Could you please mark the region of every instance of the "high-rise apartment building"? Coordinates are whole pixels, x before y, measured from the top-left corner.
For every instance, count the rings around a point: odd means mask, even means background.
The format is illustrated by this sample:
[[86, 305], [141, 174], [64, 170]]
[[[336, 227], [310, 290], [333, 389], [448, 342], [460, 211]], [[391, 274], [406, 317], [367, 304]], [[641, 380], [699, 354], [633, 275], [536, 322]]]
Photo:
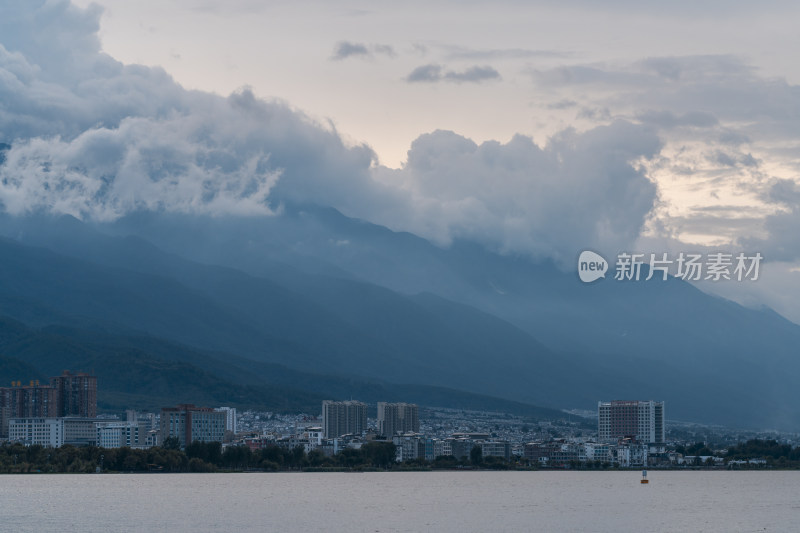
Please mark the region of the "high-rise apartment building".
[[357, 401], [335, 401], [327, 400], [322, 402], [323, 426], [324, 434], [325, 438], [334, 438], [348, 434], [361, 434], [367, 429], [367, 404]]
[[378, 429], [380, 434], [390, 438], [398, 433], [404, 434], [411, 432], [415, 433], [419, 432], [419, 407], [415, 404], [378, 402], [377, 407], [377, 413]]
[[632, 437], [642, 443], [664, 443], [665, 439], [664, 412], [664, 401], [621, 401], [617, 400], [609, 402], [598, 402], [598, 439], [603, 440], [614, 440], [628, 437]]
[[195, 441], [208, 442], [215, 441], [223, 443], [227, 418], [226, 413], [210, 408], [200, 407], [190, 404], [182, 404], [175, 407], [161, 409], [160, 428], [160, 436], [162, 444], [167, 438], [177, 437], [182, 448]]
[[40, 385], [38, 381], [33, 381], [28, 385], [22, 387], [21, 382], [17, 381], [10, 387], [0, 388], [0, 438], [8, 438], [9, 420], [13, 418], [31, 417], [44, 418], [57, 416], [57, 397], [55, 389], [48, 386]]
[[51, 385], [56, 391], [56, 416], [63, 417], [78, 417], [93, 418], [97, 416], [97, 377], [84, 373], [73, 374], [68, 371], [64, 371], [61, 376], [50, 378]]

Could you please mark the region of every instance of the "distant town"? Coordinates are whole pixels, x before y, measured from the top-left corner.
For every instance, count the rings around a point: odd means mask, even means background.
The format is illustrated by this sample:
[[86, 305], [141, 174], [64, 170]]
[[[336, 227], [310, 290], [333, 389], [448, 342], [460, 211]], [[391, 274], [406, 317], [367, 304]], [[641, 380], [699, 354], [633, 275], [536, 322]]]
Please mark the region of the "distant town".
[[[0, 387], [0, 472], [98, 471], [191, 471], [240, 470], [406, 468], [530, 468], [543, 469], [682, 468], [748, 469], [755, 468], [792, 468], [800, 466], [798, 435], [741, 431], [675, 422], [666, 424], [664, 401], [599, 401], [597, 411], [565, 413], [561, 420], [535, 420], [503, 413], [424, 407], [412, 403], [378, 402], [375, 407], [356, 400], [322, 402], [319, 414], [286, 414], [250, 411], [239, 412], [233, 407], [201, 407], [190, 404], [163, 407], [158, 413], [127, 410], [123, 416], [97, 413], [97, 376], [66, 371], [46, 383], [14, 381], [10, 387]], [[62, 457], [67, 449], [77, 449], [69, 462]]]

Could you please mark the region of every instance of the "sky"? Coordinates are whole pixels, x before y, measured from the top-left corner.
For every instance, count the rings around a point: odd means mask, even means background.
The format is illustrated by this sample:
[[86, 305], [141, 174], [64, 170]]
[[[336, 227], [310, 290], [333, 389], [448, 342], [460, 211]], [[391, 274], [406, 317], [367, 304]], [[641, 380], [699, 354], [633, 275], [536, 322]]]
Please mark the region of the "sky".
[[761, 252], [766, 260], [758, 283], [707, 283], [700, 288], [751, 305], [767, 304], [800, 324], [800, 65], [796, 60], [800, 6], [792, 2], [585, 1], [415, 2], [102, 1], [0, 3], [0, 96], [0, 142], [10, 143], [0, 200], [6, 211], [19, 214], [38, 208], [106, 221], [135, 209], [163, 209], [219, 215], [271, 216], [282, 199], [319, 202], [396, 230], [412, 231], [444, 247], [457, 238], [474, 239], [502, 253], [521, 253], [569, 265], [581, 249], [668, 252], [692, 251]]

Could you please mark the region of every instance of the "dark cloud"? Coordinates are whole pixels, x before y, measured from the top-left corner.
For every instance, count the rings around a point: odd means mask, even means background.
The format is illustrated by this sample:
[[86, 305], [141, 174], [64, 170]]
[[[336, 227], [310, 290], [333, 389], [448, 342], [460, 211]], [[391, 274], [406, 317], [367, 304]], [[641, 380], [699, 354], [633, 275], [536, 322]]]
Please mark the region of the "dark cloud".
[[442, 69], [441, 65], [431, 64], [416, 67], [406, 78], [406, 81], [411, 82], [436, 82], [441, 80], [442, 76]]
[[452, 71], [445, 73], [444, 78], [447, 80], [461, 83], [462, 82], [479, 82], [487, 80], [500, 79], [500, 75], [498, 71], [489, 66], [475, 66], [460, 72]]
[[556, 102], [551, 103], [546, 106], [549, 109], [557, 110], [561, 110], [575, 107], [579, 104], [577, 101], [569, 99], [563, 99]]
[[759, 162], [751, 153], [742, 153], [735, 150], [725, 150], [717, 149], [707, 154], [705, 159], [714, 164], [733, 169], [746, 168], [755, 169], [759, 166]]
[[334, 52], [330, 59], [339, 60], [355, 56], [369, 56], [370, 52], [364, 44], [358, 43], [353, 43], [345, 41], [341, 41], [335, 45]]
[[377, 44], [372, 46], [372, 50], [377, 54], [381, 54], [390, 57], [396, 57], [396, 53], [393, 47], [389, 45], [383, 45]]
[[772, 202], [784, 205], [790, 207], [800, 207], [800, 185], [792, 179], [775, 179], [767, 191], [766, 196], [766, 200]]
[[577, 118], [586, 119], [594, 121], [606, 121], [612, 119], [611, 111], [607, 107], [597, 108], [587, 107], [583, 107], [577, 112], [576, 116]]
[[487, 80], [500, 79], [500, 74], [493, 68], [489, 66], [474, 66], [462, 71], [455, 71], [445, 70], [441, 65], [431, 64], [416, 67], [406, 78], [407, 82], [433, 82], [446, 81], [460, 83], [477, 83]]
[[396, 57], [394, 49], [389, 45], [376, 44], [368, 45], [361, 43], [356, 43], [345, 41], [340, 41], [335, 45], [333, 53], [331, 57], [332, 60], [341, 60], [353, 57], [370, 58], [376, 55], [384, 55], [390, 57]]
[[800, 208], [800, 183], [793, 179], [783, 178], [776, 178], [771, 181], [762, 194], [762, 199], [778, 209], [763, 220], [763, 227], [766, 233], [765, 237], [750, 237], [739, 239], [744, 247], [761, 251], [769, 260], [795, 262], [800, 260]]
[[694, 208], [689, 216], [669, 217], [669, 225], [678, 234], [702, 235], [712, 237], [716, 240], [725, 239], [733, 243], [745, 232], [760, 228], [763, 224], [764, 220], [760, 212], [749, 215], [742, 215], [742, 207], [728, 209], [728, 205], [718, 209], [700, 208]]

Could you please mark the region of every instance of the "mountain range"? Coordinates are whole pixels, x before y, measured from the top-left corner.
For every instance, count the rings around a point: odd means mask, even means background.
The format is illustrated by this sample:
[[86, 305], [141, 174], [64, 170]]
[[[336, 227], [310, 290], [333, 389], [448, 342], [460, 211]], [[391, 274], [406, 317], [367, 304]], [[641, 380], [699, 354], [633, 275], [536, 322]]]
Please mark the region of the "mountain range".
[[800, 396], [795, 385], [800, 327], [768, 309], [750, 309], [703, 292], [678, 279], [624, 282], [606, 279], [587, 285], [550, 262], [493, 251], [467, 241], [439, 247], [421, 238], [351, 218], [324, 206], [285, 204], [274, 217], [211, 217], [144, 212], [106, 223], [86, 223], [73, 218], [36, 215], [0, 218], [0, 362], [0, 379], [40, 378], [67, 368], [93, 369], [99, 377], [105, 408], [135, 405], [150, 408], [175, 401], [312, 410], [326, 397], [401, 400], [448, 407], [496, 409], [554, 418], [562, 408], [595, 409], [598, 399], [664, 399], [667, 418], [748, 427], [794, 429], [800, 427]]

